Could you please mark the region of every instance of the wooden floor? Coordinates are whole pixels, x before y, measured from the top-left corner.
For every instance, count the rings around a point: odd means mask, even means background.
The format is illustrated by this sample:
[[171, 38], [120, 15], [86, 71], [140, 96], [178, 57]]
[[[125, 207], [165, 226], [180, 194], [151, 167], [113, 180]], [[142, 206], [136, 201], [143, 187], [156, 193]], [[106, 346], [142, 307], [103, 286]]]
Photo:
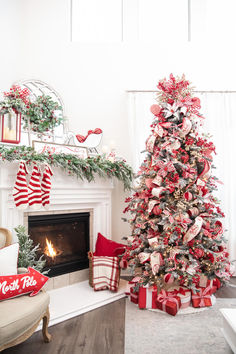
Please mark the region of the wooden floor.
[[23, 343], [11, 348], [7, 349], [1, 353], [8, 354], [91, 354], [124, 354], [125, 306], [125, 298], [107, 305], [56, 325], [49, 328], [49, 331], [52, 336], [52, 340], [49, 344], [42, 341], [42, 335], [41, 331], [36, 333]]
[[[45, 344], [42, 340], [42, 336], [41, 332], [37, 332], [33, 336], [23, 343], [11, 348], [5, 350], [1, 353], [8, 354], [124, 354], [125, 316], [125, 298], [115, 302], [56, 325], [49, 328], [49, 332], [51, 333], [53, 338], [50, 344]], [[235, 287], [225, 287], [220, 290], [214, 295], [219, 298], [236, 298], [236, 277], [230, 281]]]

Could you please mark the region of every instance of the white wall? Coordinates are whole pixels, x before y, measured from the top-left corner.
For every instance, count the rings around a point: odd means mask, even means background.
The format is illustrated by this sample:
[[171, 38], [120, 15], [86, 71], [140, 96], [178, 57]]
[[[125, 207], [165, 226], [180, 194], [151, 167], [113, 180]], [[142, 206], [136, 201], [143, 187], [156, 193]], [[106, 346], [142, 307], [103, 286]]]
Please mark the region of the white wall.
[[[208, 43], [204, 45], [200, 43], [168, 43], [163, 42], [164, 32], [162, 36], [162, 43], [134, 44], [82, 44], [70, 42], [70, 0], [0, 0], [0, 21], [0, 26], [4, 28], [13, 28], [4, 40], [4, 44], [8, 50], [1, 54], [0, 62], [1, 78], [1, 89], [9, 86], [14, 81], [30, 78], [37, 78], [46, 82], [56, 89], [60, 94], [64, 101], [70, 129], [77, 133], [86, 133], [88, 129], [99, 127], [103, 129], [104, 133], [103, 144], [109, 144], [109, 140], [115, 140], [118, 154], [126, 158], [128, 162], [132, 162], [131, 150], [127, 118], [127, 97], [125, 93], [125, 89], [155, 89], [158, 80], [172, 72], [178, 75], [185, 73], [187, 78], [192, 81], [198, 89], [235, 89], [235, 73], [234, 69], [235, 57], [232, 46]], [[124, 195], [121, 184], [116, 184], [116, 189], [113, 194], [113, 239], [120, 240], [122, 236], [129, 234], [129, 226], [120, 220], [124, 206]]]
[[10, 87], [12, 83], [16, 78], [22, 62], [22, 54], [21, 45], [22, 37], [21, 32], [22, 28], [21, 23], [22, 18], [20, 5], [20, 1], [16, 0], [0, 0], [0, 44], [1, 48], [0, 63], [0, 78], [1, 82], [0, 91], [6, 90]]

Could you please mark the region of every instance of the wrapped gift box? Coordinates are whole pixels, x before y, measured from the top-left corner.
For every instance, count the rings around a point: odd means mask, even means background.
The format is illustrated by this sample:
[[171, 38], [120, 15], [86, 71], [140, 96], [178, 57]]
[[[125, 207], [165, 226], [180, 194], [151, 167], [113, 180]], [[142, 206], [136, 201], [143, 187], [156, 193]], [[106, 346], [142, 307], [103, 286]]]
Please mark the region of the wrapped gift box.
[[170, 292], [166, 292], [165, 290], [162, 290], [158, 296], [156, 302], [157, 308], [168, 313], [169, 314], [175, 316], [181, 306], [181, 302], [180, 297], [175, 295]]
[[215, 286], [217, 290], [221, 287], [221, 283], [219, 279], [218, 278], [214, 278], [216, 279], [213, 279], [213, 286]]
[[170, 287], [168, 293], [170, 293], [176, 296], [179, 296], [181, 301], [181, 308], [183, 309], [188, 307], [189, 305], [190, 307], [191, 299], [191, 290], [187, 289], [188, 288], [177, 286], [175, 286], [171, 288]]
[[182, 309], [186, 308], [190, 306], [191, 298], [191, 291], [188, 289], [186, 289], [181, 287], [177, 290], [176, 295], [180, 297], [181, 303], [181, 309]]
[[221, 283], [219, 279], [218, 278], [214, 278], [216, 279], [213, 279], [212, 292], [213, 295], [221, 286]]
[[139, 295], [138, 291], [135, 291], [133, 286], [130, 290], [130, 301], [136, 304], [140, 303], [139, 302]]
[[197, 288], [197, 290], [199, 291], [195, 292], [192, 291], [192, 303], [193, 307], [207, 307], [212, 306], [211, 297], [212, 289], [210, 286], [206, 288]]
[[130, 281], [127, 283], [126, 288], [125, 295], [129, 296], [130, 294], [130, 289], [136, 285], [139, 281], [141, 278], [142, 277], [137, 276], [135, 277]]
[[149, 287], [140, 287], [139, 292], [139, 308], [142, 309], [157, 309], [156, 299], [157, 297], [157, 288], [156, 286], [153, 286]]

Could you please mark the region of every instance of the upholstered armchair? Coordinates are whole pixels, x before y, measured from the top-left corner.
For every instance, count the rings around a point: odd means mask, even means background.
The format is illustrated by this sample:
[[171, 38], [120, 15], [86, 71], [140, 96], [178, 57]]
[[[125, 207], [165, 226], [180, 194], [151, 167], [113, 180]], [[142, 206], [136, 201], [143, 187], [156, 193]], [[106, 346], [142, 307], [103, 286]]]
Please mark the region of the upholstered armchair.
[[[38, 326], [41, 320], [43, 320], [42, 332], [44, 341], [48, 343], [51, 339], [51, 335], [48, 333], [49, 313], [49, 295], [44, 291], [42, 291], [34, 297], [29, 297], [29, 295], [25, 295], [2, 301], [0, 301], [0, 352], [5, 349], [16, 345], [28, 339], [34, 332]], [[0, 228], [0, 248], [10, 245], [12, 241], [12, 236], [8, 229]], [[28, 270], [22, 268], [18, 269], [18, 273], [24, 273]]]

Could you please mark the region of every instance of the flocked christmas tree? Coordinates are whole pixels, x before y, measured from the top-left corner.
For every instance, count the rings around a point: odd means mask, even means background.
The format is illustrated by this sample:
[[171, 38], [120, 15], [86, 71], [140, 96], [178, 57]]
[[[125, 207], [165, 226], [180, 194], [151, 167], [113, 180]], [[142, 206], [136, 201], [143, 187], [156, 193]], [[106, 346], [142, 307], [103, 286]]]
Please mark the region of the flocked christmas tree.
[[138, 172], [138, 184], [132, 197], [127, 199], [128, 205], [124, 212], [130, 211], [131, 215], [130, 223], [132, 227], [132, 234], [128, 239], [128, 247], [122, 260], [127, 261], [131, 268], [141, 270], [141, 279], [140, 284], [158, 285], [163, 288], [168, 283], [176, 281], [181, 285], [194, 289], [199, 283], [200, 276], [204, 275], [209, 279], [217, 278], [223, 283], [230, 277], [228, 254], [224, 237], [222, 224], [220, 220], [224, 215], [219, 206], [219, 202], [213, 195], [213, 191], [217, 189], [218, 179], [211, 174], [213, 156], [215, 148], [205, 135], [200, 134], [203, 118], [199, 112], [200, 106], [200, 98], [193, 97], [190, 83], [184, 78], [175, 78], [171, 74], [169, 80], [161, 80], [158, 85], [159, 92], [157, 97], [158, 103], [150, 107], [154, 117], [151, 127], [151, 133], [146, 142], [147, 155]]
[[[39, 244], [35, 246], [33, 243], [33, 241], [27, 233], [25, 227], [21, 225], [19, 225], [14, 229], [16, 232], [18, 239], [19, 245], [18, 266], [19, 267], [21, 267], [26, 268], [31, 267], [38, 271], [42, 271], [46, 263], [46, 259], [45, 261], [43, 254], [38, 259], [37, 252], [39, 249]], [[45, 275], [48, 272], [44, 272]]]

